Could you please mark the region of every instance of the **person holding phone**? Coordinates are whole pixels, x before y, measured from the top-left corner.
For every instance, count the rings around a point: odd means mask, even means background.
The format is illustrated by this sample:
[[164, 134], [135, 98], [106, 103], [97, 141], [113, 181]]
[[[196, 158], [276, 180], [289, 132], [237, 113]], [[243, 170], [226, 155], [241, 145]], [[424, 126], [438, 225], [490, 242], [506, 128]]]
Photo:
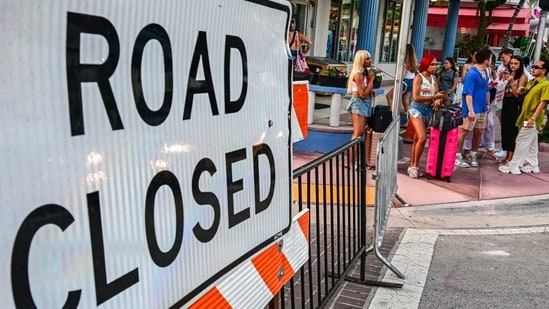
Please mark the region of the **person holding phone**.
[[515, 149], [512, 159], [507, 164], [499, 166], [499, 171], [503, 173], [508, 173], [516, 175], [523, 173], [540, 173], [538, 155], [538, 130], [542, 129], [546, 105], [549, 103], [549, 82], [546, 77], [549, 66], [549, 60], [544, 59], [540, 59], [533, 64], [532, 69], [533, 80], [529, 81], [525, 88], [520, 86], [518, 87], [518, 91], [527, 91], [520, 113], [515, 124], [520, 129], [515, 141]]
[[[369, 119], [372, 115], [372, 105], [371, 98], [377, 94], [373, 90], [374, 72], [367, 69], [372, 65], [371, 54], [365, 50], [360, 50], [356, 52], [351, 72], [348, 77], [347, 86], [348, 93], [350, 93], [351, 97], [346, 108], [347, 112], [351, 113], [353, 128], [352, 140], [363, 136]], [[356, 165], [355, 158], [351, 152], [349, 159], [350, 165], [345, 167], [349, 168]]]
[[[489, 48], [483, 48], [475, 54], [476, 64], [471, 67], [464, 80], [462, 107], [463, 123], [459, 130], [458, 141], [458, 150], [456, 154], [455, 166], [462, 167], [478, 166], [476, 155], [480, 144], [481, 137], [486, 126], [486, 120], [489, 102], [489, 85], [491, 78], [491, 74], [490, 65], [492, 61], [492, 53]], [[466, 137], [471, 132], [473, 132], [471, 150], [471, 160], [470, 164], [464, 161], [461, 151]]]
[[431, 118], [433, 109], [437, 108], [443, 105], [444, 100], [448, 97], [446, 94], [438, 90], [438, 84], [435, 76], [437, 65], [437, 59], [432, 55], [429, 54], [422, 57], [419, 68], [420, 73], [414, 77], [412, 90], [413, 100], [410, 106], [409, 113], [409, 123], [414, 127], [415, 131], [412, 144], [410, 165], [407, 171], [409, 176], [416, 179], [423, 175], [419, 171], [419, 162], [425, 147], [427, 139], [427, 127]]

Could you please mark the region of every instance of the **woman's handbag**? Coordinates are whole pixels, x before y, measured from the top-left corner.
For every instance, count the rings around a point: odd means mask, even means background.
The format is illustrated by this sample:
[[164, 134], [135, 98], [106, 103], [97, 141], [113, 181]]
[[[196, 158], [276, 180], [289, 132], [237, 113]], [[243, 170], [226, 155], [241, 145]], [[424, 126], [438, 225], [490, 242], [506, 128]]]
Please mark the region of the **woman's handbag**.
[[500, 111], [502, 110], [502, 106], [503, 98], [505, 94], [505, 89], [508, 82], [506, 81], [499, 81], [495, 88], [496, 90], [495, 100], [493, 102], [493, 110], [496, 111]]
[[294, 70], [298, 72], [305, 73], [307, 74], [310, 73], [310, 70], [307, 64], [305, 57], [300, 50], [297, 54], [295, 64]]

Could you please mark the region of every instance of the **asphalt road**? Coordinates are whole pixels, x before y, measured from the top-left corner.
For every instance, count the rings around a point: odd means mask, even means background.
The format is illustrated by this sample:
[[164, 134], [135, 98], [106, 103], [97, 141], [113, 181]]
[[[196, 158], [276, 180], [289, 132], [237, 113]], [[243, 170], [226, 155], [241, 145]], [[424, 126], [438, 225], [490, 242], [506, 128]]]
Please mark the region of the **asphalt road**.
[[389, 270], [385, 274], [384, 281], [402, 283], [402, 288], [377, 288], [364, 308], [414, 309], [479, 308], [549, 308], [549, 199], [544, 196], [458, 204], [444, 205], [422, 208], [399, 208], [392, 211], [389, 225], [404, 227], [405, 231], [389, 259], [396, 268], [405, 275], [406, 279], [400, 279]]
[[549, 232], [520, 234], [496, 235], [454, 236], [443, 235], [439, 236], [436, 243], [433, 257], [421, 298], [419, 308], [424, 309], [457, 308], [549, 308]]

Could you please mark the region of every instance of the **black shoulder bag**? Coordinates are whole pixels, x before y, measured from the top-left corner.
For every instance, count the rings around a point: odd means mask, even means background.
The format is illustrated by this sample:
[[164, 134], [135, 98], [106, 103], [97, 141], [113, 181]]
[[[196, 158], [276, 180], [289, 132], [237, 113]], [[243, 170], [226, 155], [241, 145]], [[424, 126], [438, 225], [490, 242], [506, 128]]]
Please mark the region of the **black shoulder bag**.
[[522, 107], [524, 100], [525, 97], [528, 93], [530, 91], [538, 84], [538, 80], [535, 80], [533, 83], [533, 84], [529, 89], [523, 90], [523, 92], [519, 95], [517, 99], [518, 99], [518, 103], [520, 108], [522, 108]]

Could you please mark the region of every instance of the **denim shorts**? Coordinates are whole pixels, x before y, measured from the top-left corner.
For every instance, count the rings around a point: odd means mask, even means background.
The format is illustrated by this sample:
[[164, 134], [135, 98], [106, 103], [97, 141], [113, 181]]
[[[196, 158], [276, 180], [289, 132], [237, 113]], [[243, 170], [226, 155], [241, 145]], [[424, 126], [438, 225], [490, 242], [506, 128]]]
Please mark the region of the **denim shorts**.
[[296, 60], [298, 51], [296, 50], [291, 50], [292, 59], [295, 63]]
[[351, 113], [353, 114], [357, 114], [366, 117], [371, 117], [372, 113], [371, 99], [369, 97], [365, 99], [363, 99], [358, 96], [352, 96], [348, 103], [347, 108], [346, 106], [346, 111]]
[[429, 106], [424, 104], [413, 102], [411, 104], [408, 112], [411, 117], [423, 119], [424, 121], [428, 123], [431, 121], [432, 113], [432, 108]]
[[403, 79], [403, 81], [406, 85], [406, 91], [405, 89], [404, 93], [411, 93], [412, 91], [413, 83], [413, 79]]

